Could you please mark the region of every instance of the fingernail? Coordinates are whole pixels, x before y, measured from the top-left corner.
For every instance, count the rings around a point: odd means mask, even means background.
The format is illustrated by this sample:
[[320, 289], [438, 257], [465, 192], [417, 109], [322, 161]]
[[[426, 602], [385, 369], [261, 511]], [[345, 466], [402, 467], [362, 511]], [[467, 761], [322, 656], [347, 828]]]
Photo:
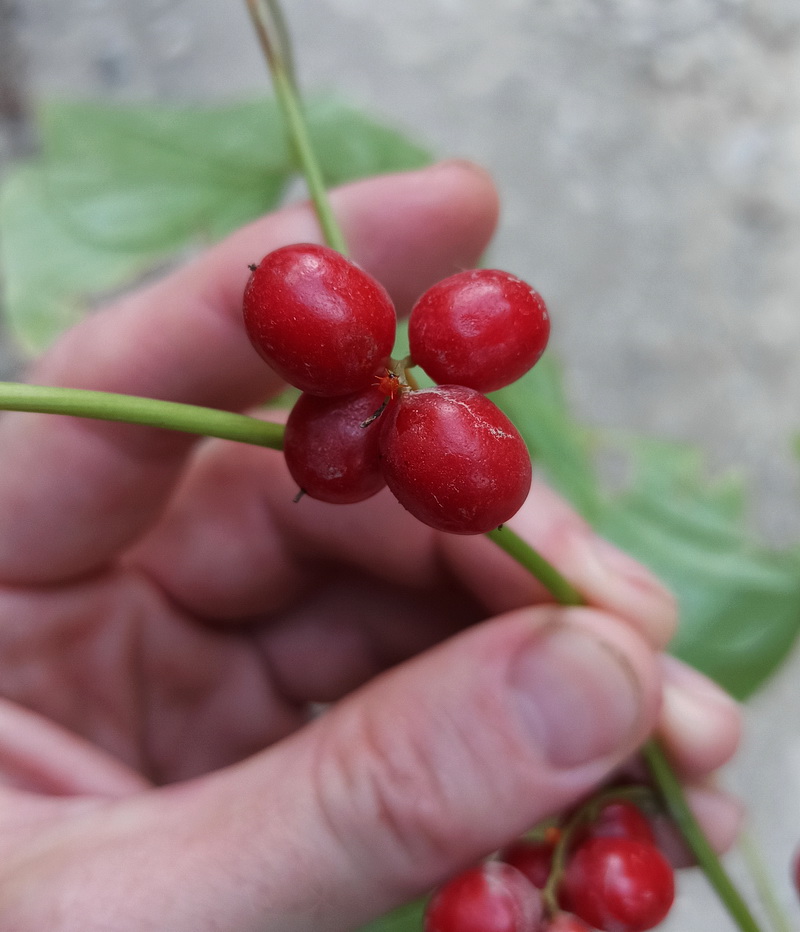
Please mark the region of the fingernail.
[[598, 586], [607, 590], [609, 599], [626, 608], [626, 614], [640, 619], [646, 635], [653, 645], [660, 648], [666, 645], [674, 633], [677, 621], [676, 601], [674, 595], [653, 573], [632, 557], [609, 542], [596, 535], [584, 536], [579, 544], [585, 573], [593, 575]]
[[616, 751], [631, 739], [639, 719], [641, 694], [634, 670], [618, 651], [569, 623], [557, 623], [542, 630], [512, 664], [510, 683], [523, 725], [545, 759], [555, 767], [574, 767], [603, 757]]

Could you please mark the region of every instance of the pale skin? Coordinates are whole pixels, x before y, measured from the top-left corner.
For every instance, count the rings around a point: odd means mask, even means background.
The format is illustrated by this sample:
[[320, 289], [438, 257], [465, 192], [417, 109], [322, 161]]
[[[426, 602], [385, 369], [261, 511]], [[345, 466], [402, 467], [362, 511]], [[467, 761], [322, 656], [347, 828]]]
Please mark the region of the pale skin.
[[[591, 608], [563, 609], [489, 540], [441, 535], [419, 525], [385, 493], [354, 507], [292, 501], [295, 490], [276, 451], [135, 427], [29, 414], [7, 414], [0, 427], [0, 932], [284, 932], [348, 930], [428, 889], [602, 783], [657, 728], [715, 845], [727, 847], [736, 833], [740, 808], [707, 782], [737, 747], [740, 721], [736, 706], [707, 681], [661, 654], [675, 626], [674, 600], [642, 567], [596, 538], [565, 503], [538, 481], [513, 525], [583, 593]], [[247, 342], [239, 316], [248, 264], [282, 243], [320, 239], [311, 211], [300, 205], [260, 220], [162, 281], [85, 320], [34, 365], [28, 381], [131, 393], [246, 411], [281, 388]], [[478, 260], [493, 232], [499, 206], [490, 178], [472, 166], [454, 161], [417, 173], [371, 180], [334, 192], [334, 205], [355, 259], [387, 285], [402, 313], [427, 285]], [[309, 703], [335, 703], [324, 715], [310, 718]]]

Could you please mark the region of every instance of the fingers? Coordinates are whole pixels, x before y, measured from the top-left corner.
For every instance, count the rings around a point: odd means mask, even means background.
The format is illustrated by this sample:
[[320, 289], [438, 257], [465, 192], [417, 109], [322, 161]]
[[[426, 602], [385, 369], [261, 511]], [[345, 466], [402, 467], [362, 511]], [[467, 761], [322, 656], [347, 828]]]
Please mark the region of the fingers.
[[[723, 853], [733, 844], [741, 826], [743, 810], [740, 800], [716, 785], [717, 771], [730, 761], [738, 747], [742, 728], [742, 716], [737, 703], [711, 680], [672, 656], [662, 655], [659, 659], [662, 675], [662, 699], [655, 736], [684, 785], [687, 800], [714, 849]], [[665, 815], [656, 819], [659, 841], [677, 867], [695, 863], [674, 823]], [[648, 773], [640, 758], [636, 757], [622, 769], [623, 777], [647, 783]]]
[[[146, 927], [144, 920], [157, 907], [161, 927], [173, 930], [260, 930], [269, 916], [270, 928], [291, 932], [316, 928], [345, 931], [418, 894], [577, 798], [630, 754], [654, 723], [658, 702], [658, 669], [651, 651], [635, 632], [602, 613], [586, 609], [564, 610], [543, 609], [516, 612], [470, 630], [370, 683], [295, 736], [240, 765], [184, 787], [159, 793], [150, 810], [135, 801], [116, 819], [106, 813], [98, 829], [107, 840], [81, 869], [82, 891], [102, 887], [106, 897], [125, 887], [130, 916], [120, 930]], [[181, 866], [181, 897], [174, 897], [175, 863]], [[150, 841], [148, 858], [134, 855], [143, 837]]]
[[[293, 736], [238, 765], [188, 783], [77, 810], [77, 816], [38, 834], [30, 870], [17, 869], [15, 885], [0, 898], [10, 927], [71, 932], [70, 917], [80, 917], [82, 931], [107, 928], [109, 903], [117, 932], [135, 932], [149, 927], [185, 932], [260, 932], [266, 922], [279, 932], [304, 932], [311, 927], [344, 932], [418, 895], [546, 817], [569, 806], [615, 770], [649, 734], [658, 716], [660, 662], [644, 640], [629, 626], [597, 610], [544, 608], [516, 611], [472, 629], [376, 679]], [[699, 783], [688, 788], [689, 800], [718, 850], [730, 845], [742, 812], [734, 800]], [[713, 718], [717, 696], [698, 688], [682, 670], [668, 672], [674, 689], [686, 689]], [[662, 839], [679, 860], [687, 855], [668, 828]]]
[[687, 778], [696, 779], [712, 773], [729, 761], [738, 746], [741, 737], [742, 719], [738, 704], [726, 693], [709, 679], [673, 657], [664, 656], [661, 660], [664, 677], [662, 706], [659, 718], [658, 736], [676, 768]]
[[[683, 787], [690, 808], [700, 823], [703, 831], [712, 848], [718, 853], [725, 853], [734, 845], [741, 830], [744, 817], [744, 808], [740, 799], [717, 787], [712, 783], [691, 783]], [[655, 816], [653, 823], [659, 845], [676, 868], [696, 866], [697, 862], [675, 823], [666, 815]]]
[[90, 743], [39, 715], [5, 700], [0, 700], [0, 784], [22, 790], [56, 796], [89, 795], [111, 798], [122, 797], [146, 788], [149, 784], [141, 775]]
[[[241, 323], [241, 296], [248, 274], [247, 265], [281, 243], [320, 238], [309, 207], [292, 207], [250, 225], [166, 280], [87, 320], [63, 337], [30, 374], [32, 382], [116, 391], [235, 409], [258, 402], [279, 386], [250, 346]], [[0, 511], [4, 516], [4, 540], [0, 544], [0, 579], [10, 583], [55, 581], [89, 571], [101, 564], [148, 526], [168, 495], [192, 439], [152, 429], [13, 413], [0, 424]], [[462, 163], [447, 163], [426, 171], [378, 178], [345, 187], [333, 195], [334, 205], [357, 260], [385, 280], [402, 307], [435, 279], [477, 261], [493, 230], [497, 212], [496, 194], [484, 172]]]
[[[671, 638], [677, 622], [677, 610], [674, 597], [656, 577], [638, 562], [598, 536], [559, 495], [541, 482], [535, 481], [528, 499], [509, 525], [561, 572], [589, 604], [610, 611], [633, 624], [654, 647], [663, 648]], [[481, 600], [493, 612], [502, 612], [544, 598], [544, 589], [527, 571], [488, 540], [476, 540], [450, 536], [442, 541], [442, 546], [451, 562]]]
[[[346, 565], [390, 583], [422, 591], [452, 583], [454, 578], [489, 615], [552, 599], [540, 584], [492, 541], [477, 537], [438, 534], [416, 521], [385, 491], [365, 502], [344, 507], [305, 499], [293, 503], [296, 489], [279, 455], [260, 449], [217, 443], [205, 447], [158, 525], [139, 545], [131, 558], [151, 575], [181, 606], [206, 618], [233, 619], [280, 611], [307, 588], [320, 562]], [[594, 606], [614, 612], [638, 629], [654, 647], [663, 647], [674, 629], [676, 614], [674, 598], [647, 570], [596, 536], [565, 502], [540, 482], [535, 482], [527, 503], [511, 524], [528, 542], [554, 563]]]

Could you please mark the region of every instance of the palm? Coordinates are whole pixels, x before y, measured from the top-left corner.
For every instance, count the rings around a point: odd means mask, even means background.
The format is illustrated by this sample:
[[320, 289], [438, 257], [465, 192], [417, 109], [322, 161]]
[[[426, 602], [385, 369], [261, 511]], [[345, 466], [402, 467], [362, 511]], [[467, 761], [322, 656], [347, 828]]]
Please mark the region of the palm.
[[[471, 598], [443, 581], [417, 589], [395, 586], [333, 561], [313, 561], [314, 593], [309, 596], [308, 575], [280, 611], [223, 622], [199, 616], [169, 597], [138, 563], [123, 559], [99, 575], [51, 589], [7, 592], [4, 614], [15, 622], [0, 629], [0, 676], [4, 697], [35, 711], [101, 747], [158, 784], [188, 778], [236, 761], [283, 737], [305, 721], [310, 703], [332, 700], [390, 664], [479, 616]], [[159, 539], [161, 529], [155, 528], [150, 539]]]
[[158, 783], [193, 775], [240, 758], [276, 738], [301, 712], [271, 689], [254, 635], [214, 632], [168, 601], [155, 585], [135, 570], [117, 567], [94, 579], [70, 584], [57, 591], [14, 593], [14, 624], [0, 631], [3, 695], [41, 714], [91, 741]]

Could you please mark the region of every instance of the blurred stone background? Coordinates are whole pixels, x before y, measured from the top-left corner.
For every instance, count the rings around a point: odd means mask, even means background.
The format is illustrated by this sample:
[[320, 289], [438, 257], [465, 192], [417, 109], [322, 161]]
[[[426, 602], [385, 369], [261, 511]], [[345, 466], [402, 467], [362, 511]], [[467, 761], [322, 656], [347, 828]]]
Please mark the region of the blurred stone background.
[[[592, 423], [700, 443], [714, 472], [735, 466], [751, 483], [753, 525], [776, 545], [800, 539], [800, 490], [788, 443], [800, 426], [800, 9], [796, 0], [412, 0], [399, 4], [368, 0], [296, 0], [286, 5], [303, 85], [330, 88], [409, 131], [441, 155], [473, 158], [492, 169], [503, 195], [504, 213], [491, 260], [531, 281], [545, 294], [554, 312], [554, 345], [565, 363], [569, 391], [578, 413]], [[219, 0], [0, 0], [0, 168], [36, 144], [28, 118], [33, 101], [51, 94], [117, 100], [222, 100], [263, 92], [269, 81], [241, 1]], [[788, 862], [800, 838], [799, 658], [749, 706], [745, 747], [723, 780], [747, 799], [753, 827], [782, 900], [800, 929], [800, 916], [788, 880]], [[701, 878], [687, 876], [667, 930], [715, 932], [732, 928]], [[10, 376], [17, 362], [13, 348], [0, 339], [0, 375]]]

